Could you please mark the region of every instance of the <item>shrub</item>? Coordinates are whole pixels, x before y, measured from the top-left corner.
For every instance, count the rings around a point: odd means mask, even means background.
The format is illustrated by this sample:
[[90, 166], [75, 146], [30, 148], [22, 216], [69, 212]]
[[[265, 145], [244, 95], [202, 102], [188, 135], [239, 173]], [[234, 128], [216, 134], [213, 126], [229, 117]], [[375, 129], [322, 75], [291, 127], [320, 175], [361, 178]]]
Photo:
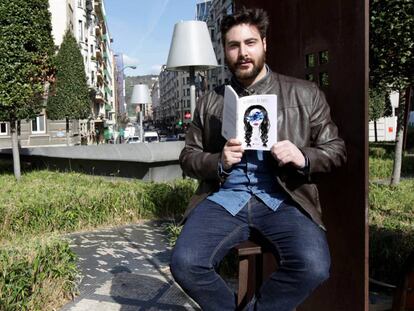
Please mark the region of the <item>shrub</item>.
[[42, 240], [35, 238], [34, 242], [23, 243], [20, 241], [33, 240], [33, 235], [46, 237], [52, 234], [90, 229], [105, 225], [118, 225], [133, 222], [143, 218], [165, 217], [174, 218], [179, 217], [184, 211], [190, 197], [194, 192], [196, 183], [189, 179], [166, 183], [147, 183], [140, 181], [113, 181], [97, 177], [93, 177], [77, 173], [61, 173], [46, 171], [27, 171], [18, 184], [6, 166], [0, 160], [0, 169], [3, 173], [0, 177], [0, 214], [3, 221], [0, 224], [0, 310], [53, 310], [74, 293], [76, 272], [75, 257], [69, 248], [68, 243], [56, 237]]
[[112, 181], [84, 175], [77, 173], [60, 173], [45, 171], [33, 171], [24, 175], [18, 185], [14, 180], [12, 175], [0, 175], [0, 187], [2, 191], [0, 198], [0, 213], [4, 220], [0, 224], [0, 242], [24, 234], [38, 234], [52, 232], [66, 232], [86, 229], [104, 225], [117, 225], [133, 222], [143, 218], [165, 218], [178, 217], [182, 214], [195, 187], [195, 182], [189, 179], [170, 183], [147, 183], [140, 181], [129, 182], [121, 181]]
[[402, 180], [398, 186], [394, 187], [372, 183], [370, 184], [369, 201], [370, 243], [370, 276], [379, 280], [395, 284], [402, 264], [409, 254], [414, 248], [414, 220], [412, 215], [414, 214], [414, 180]]
[[20, 310], [51, 310], [62, 305], [67, 300], [75, 294], [76, 290], [75, 280], [77, 276], [76, 257], [70, 249], [67, 241], [55, 237], [44, 240], [37, 239], [26, 242], [20, 241], [11, 245], [3, 246], [0, 250], [0, 309], [5, 311]]
[[385, 148], [381, 147], [373, 147], [369, 149], [369, 156], [376, 158], [382, 158], [386, 155], [386, 151]]

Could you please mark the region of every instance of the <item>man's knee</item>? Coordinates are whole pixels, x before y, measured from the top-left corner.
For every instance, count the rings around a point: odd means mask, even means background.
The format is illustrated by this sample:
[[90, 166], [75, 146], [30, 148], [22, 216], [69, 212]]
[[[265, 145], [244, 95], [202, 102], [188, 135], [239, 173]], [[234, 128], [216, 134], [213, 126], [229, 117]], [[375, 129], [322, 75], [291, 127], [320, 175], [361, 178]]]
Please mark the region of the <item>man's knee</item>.
[[202, 265], [195, 254], [187, 249], [175, 248], [173, 251], [171, 258], [170, 267], [171, 272], [174, 278], [181, 286], [183, 282], [192, 282], [194, 277], [193, 276], [200, 273], [202, 269]]
[[328, 254], [320, 256], [314, 256], [310, 253], [302, 257], [305, 273], [302, 274], [302, 277], [311, 285], [316, 286], [322, 283], [329, 278], [330, 274], [330, 259]]

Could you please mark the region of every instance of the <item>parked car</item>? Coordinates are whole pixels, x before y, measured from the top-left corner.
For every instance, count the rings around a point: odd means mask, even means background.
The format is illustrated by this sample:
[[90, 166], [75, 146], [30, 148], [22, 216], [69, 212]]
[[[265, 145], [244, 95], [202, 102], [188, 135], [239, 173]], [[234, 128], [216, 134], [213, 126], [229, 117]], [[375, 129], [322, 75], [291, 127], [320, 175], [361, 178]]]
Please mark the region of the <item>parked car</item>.
[[185, 138], [186, 134], [184, 133], [180, 133], [177, 135], [179, 141], [180, 140], [185, 140]]
[[155, 131], [145, 131], [144, 134], [144, 141], [145, 143], [158, 142], [160, 141], [158, 133]]
[[166, 135], [165, 141], [178, 141], [178, 139], [177, 135], [168, 135], [167, 137]]
[[127, 144], [139, 143], [140, 141], [140, 137], [138, 136], [129, 136], [126, 141]]

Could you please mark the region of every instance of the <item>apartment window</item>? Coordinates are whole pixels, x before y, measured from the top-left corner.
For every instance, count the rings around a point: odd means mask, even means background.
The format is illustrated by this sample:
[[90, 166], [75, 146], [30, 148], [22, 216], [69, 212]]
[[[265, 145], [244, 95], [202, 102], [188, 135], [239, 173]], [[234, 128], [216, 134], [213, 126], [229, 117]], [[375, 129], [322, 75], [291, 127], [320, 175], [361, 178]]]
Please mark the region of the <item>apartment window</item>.
[[45, 115], [40, 115], [31, 121], [32, 125], [32, 134], [38, 134], [45, 133]]
[[78, 23], [78, 30], [79, 40], [82, 41], [83, 41], [83, 24], [82, 20], [79, 20]]
[[0, 136], [8, 135], [8, 124], [5, 122], [0, 122]]
[[81, 7], [82, 9], [83, 5], [83, 0], [78, 0], [78, 7]]
[[228, 5], [227, 9], [225, 10], [227, 10], [226, 14], [228, 15], [232, 15], [233, 13], [233, 5], [231, 4], [229, 5]]
[[90, 47], [90, 51], [93, 55], [94, 49], [93, 44], [91, 44]]
[[93, 71], [91, 71], [91, 82], [93, 86], [95, 82], [95, 72]]

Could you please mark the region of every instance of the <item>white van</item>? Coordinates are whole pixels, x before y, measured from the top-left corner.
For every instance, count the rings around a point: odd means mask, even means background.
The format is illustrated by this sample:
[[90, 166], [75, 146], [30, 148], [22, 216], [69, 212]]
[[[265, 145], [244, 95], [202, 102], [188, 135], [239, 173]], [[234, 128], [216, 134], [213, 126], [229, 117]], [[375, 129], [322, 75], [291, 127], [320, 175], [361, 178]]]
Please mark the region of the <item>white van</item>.
[[144, 142], [146, 143], [155, 142], [159, 142], [159, 136], [157, 132], [155, 131], [145, 131], [144, 134]]

